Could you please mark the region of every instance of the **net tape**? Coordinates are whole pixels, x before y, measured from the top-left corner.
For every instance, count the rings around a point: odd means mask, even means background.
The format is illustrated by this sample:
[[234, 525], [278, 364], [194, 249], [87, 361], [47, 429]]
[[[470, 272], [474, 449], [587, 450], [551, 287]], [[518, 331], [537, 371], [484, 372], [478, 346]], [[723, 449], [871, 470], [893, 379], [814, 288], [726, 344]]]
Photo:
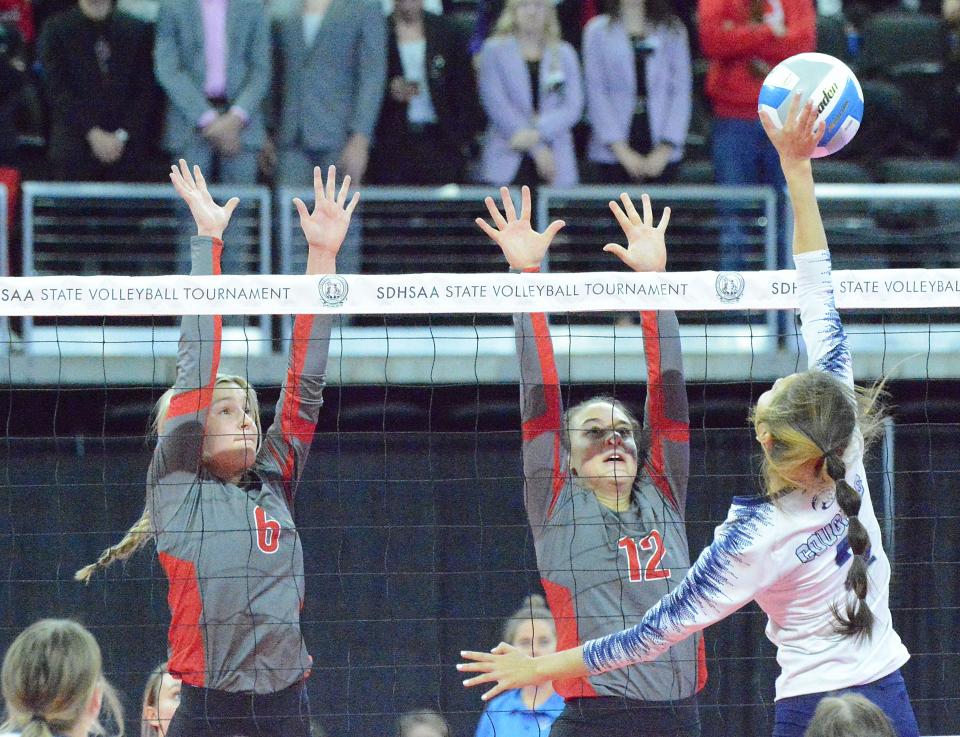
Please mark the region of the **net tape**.
[[[794, 270], [776, 271], [736, 272], [617, 273], [613, 272], [465, 274], [433, 273], [382, 276], [358, 275], [291, 276], [281, 275], [160, 276], [144, 277], [98, 276], [0, 277], [0, 316], [115, 316], [205, 314], [389, 314], [555, 312], [587, 312], [650, 309], [734, 311], [792, 309], [798, 307]], [[833, 278], [838, 309], [960, 307], [960, 268], [934, 269], [890, 269], [834, 271]]]

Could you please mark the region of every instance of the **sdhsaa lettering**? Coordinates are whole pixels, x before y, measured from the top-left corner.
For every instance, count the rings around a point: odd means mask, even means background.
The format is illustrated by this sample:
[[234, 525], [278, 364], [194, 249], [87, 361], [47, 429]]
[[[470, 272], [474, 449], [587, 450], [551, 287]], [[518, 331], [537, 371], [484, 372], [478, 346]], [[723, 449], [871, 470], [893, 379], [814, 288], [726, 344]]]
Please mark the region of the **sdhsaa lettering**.
[[421, 299], [430, 299], [439, 298], [439, 292], [436, 287], [412, 286], [397, 287], [393, 286], [377, 287], [377, 298], [382, 300], [385, 299], [404, 299], [408, 300]]

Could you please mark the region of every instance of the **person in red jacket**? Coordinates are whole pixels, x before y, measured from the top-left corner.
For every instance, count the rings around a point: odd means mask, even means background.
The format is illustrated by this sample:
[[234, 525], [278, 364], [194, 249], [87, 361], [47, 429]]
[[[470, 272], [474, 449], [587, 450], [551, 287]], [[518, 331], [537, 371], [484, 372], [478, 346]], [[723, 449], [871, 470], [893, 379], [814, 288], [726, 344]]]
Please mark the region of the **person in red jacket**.
[[[793, 55], [814, 50], [816, 39], [816, 13], [814, 0], [698, 0], [699, 34], [702, 53], [710, 61], [705, 86], [714, 116], [712, 132], [713, 159], [716, 183], [728, 185], [746, 185], [767, 184], [776, 188], [781, 209], [784, 182], [777, 154], [761, 127], [757, 112], [758, 97], [765, 75], [779, 62]], [[745, 265], [742, 249], [745, 240], [735, 207], [728, 206], [723, 210], [724, 217], [720, 237], [720, 269], [739, 270]]]

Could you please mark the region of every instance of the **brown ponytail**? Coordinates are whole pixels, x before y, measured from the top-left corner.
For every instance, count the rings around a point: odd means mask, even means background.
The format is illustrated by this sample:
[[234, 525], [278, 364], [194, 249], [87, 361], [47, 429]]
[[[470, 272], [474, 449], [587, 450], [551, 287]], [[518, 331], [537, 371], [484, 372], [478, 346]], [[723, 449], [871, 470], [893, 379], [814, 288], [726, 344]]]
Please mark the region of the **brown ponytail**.
[[836, 629], [839, 634], [846, 636], [872, 635], [874, 616], [866, 602], [868, 582], [867, 569], [867, 558], [870, 541], [868, 533], [858, 517], [861, 504], [861, 496], [845, 479], [845, 464], [837, 451], [829, 451], [824, 458], [827, 475], [836, 482], [836, 499], [841, 509], [848, 518], [847, 539], [854, 558], [846, 579], [846, 588], [853, 592], [856, 598], [848, 602], [842, 614], [837, 604], [832, 604], [832, 611], [838, 622]]
[[115, 561], [128, 559], [152, 537], [153, 532], [149, 511], [145, 508], [140, 517], [119, 542], [105, 549], [96, 561], [76, 571], [74, 575], [75, 580], [88, 584], [94, 573], [109, 567]]

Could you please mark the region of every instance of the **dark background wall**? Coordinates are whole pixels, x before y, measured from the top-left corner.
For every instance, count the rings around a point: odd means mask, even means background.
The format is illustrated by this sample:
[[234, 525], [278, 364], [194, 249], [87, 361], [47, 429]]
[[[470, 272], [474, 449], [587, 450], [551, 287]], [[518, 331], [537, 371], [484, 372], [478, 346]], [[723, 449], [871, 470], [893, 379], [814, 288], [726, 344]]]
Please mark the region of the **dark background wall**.
[[[331, 389], [296, 507], [306, 558], [307, 600], [303, 614], [305, 637], [316, 664], [309, 685], [313, 710], [332, 737], [388, 737], [400, 711], [431, 704], [449, 716], [455, 737], [471, 736], [480, 710], [479, 692], [463, 690], [453, 666], [462, 647], [490, 647], [498, 641], [501, 622], [539, 582], [520, 498], [521, 476], [515, 386]], [[0, 398], [0, 417], [6, 418], [6, 439], [0, 442], [0, 652], [25, 625], [42, 616], [74, 616], [91, 627], [104, 648], [109, 677], [122, 691], [134, 721], [145, 674], [165, 656], [166, 582], [150, 548], [84, 587], [71, 581], [74, 570], [93, 559], [140, 515], [149, 447], [144, 444], [145, 411], [157, 392], [100, 389], [10, 391]], [[904, 670], [924, 734], [960, 734], [960, 660], [954, 635], [960, 630], [960, 394], [955, 383], [896, 384], [896, 509], [882, 509], [879, 473], [872, 472], [871, 487], [879, 516], [896, 515], [892, 599], [896, 627], [914, 656]], [[691, 553], [698, 554], [727, 510], [731, 495], [756, 491], [754, 440], [744, 420], [748, 406], [765, 384], [691, 385], [694, 430], [689, 522]], [[763, 632], [766, 618], [752, 605], [706, 632], [711, 679], [702, 699], [705, 737], [770, 734], [776, 664]], [[619, 387], [618, 394], [642, 406], [642, 388]], [[574, 400], [599, 387], [574, 387]], [[262, 397], [268, 407], [276, 398], [267, 390]]]

